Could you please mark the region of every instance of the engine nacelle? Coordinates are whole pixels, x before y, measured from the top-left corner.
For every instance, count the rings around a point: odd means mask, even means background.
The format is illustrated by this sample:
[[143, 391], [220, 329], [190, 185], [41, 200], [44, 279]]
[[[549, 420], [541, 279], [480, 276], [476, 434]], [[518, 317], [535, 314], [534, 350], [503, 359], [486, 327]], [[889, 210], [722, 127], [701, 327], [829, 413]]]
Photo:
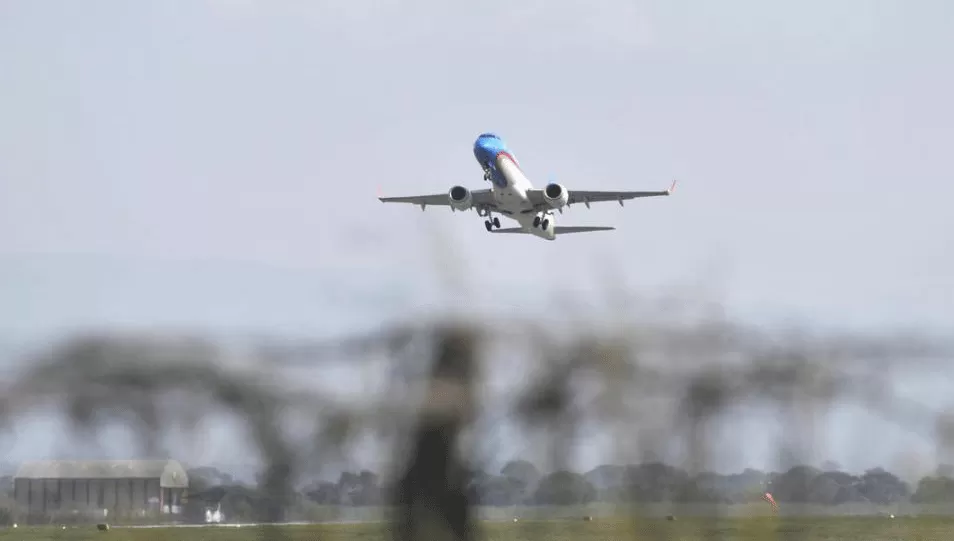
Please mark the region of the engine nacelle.
[[472, 203], [472, 194], [470, 190], [465, 187], [457, 185], [452, 187], [449, 192], [450, 205], [457, 210], [466, 210], [470, 208]]
[[559, 209], [565, 206], [568, 201], [568, 192], [563, 186], [557, 183], [550, 183], [543, 190], [544, 199], [549, 206], [554, 209]]

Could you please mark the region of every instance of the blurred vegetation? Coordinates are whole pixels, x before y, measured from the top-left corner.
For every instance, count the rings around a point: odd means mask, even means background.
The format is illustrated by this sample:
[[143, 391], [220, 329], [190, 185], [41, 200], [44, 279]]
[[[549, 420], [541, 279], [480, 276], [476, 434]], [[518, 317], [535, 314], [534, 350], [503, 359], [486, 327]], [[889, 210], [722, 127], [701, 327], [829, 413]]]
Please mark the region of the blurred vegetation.
[[[821, 469], [797, 461], [819, 438], [813, 423], [838, 403], [855, 403], [893, 423], [936, 439], [939, 452], [954, 449], [954, 418], [897, 395], [890, 381], [895, 371], [930, 373], [949, 369], [952, 349], [946, 341], [907, 333], [860, 335], [798, 331], [773, 332], [706, 316], [688, 322], [638, 321], [603, 329], [509, 321], [479, 324], [451, 321], [387, 328], [363, 335], [328, 341], [251, 337], [238, 346], [195, 336], [107, 334], [74, 336], [36, 351], [23, 372], [4, 389], [0, 411], [8, 427], [27, 411], [52, 407], [64, 413], [78, 432], [94, 436], [106, 424], [120, 422], [137, 433], [144, 456], [162, 455], [164, 433], [171, 428], [196, 427], [201, 417], [225, 411], [246, 425], [251, 443], [264, 464], [255, 482], [241, 482], [214, 467], [191, 468], [187, 518], [198, 522], [208, 506], [221, 506], [227, 520], [250, 522], [388, 520], [391, 539], [476, 539], [482, 518], [594, 516], [596, 524], [618, 515], [709, 516], [675, 524], [652, 522], [655, 539], [687, 539], [689, 524], [701, 535], [717, 538], [732, 505], [763, 516], [773, 514], [761, 495], [771, 491], [783, 515], [803, 512], [924, 514], [954, 508], [954, 468], [946, 466], [912, 484], [886, 468], [850, 474], [832, 463]], [[717, 447], [714, 424], [733, 418], [741, 405], [772, 410], [787, 429], [777, 444], [780, 471], [745, 470], [731, 475], [713, 472]], [[302, 371], [316, 375], [343, 365], [385, 382], [349, 401], [329, 392], [301, 388]], [[496, 457], [496, 415], [514, 423], [535, 458], [489, 467]], [[574, 446], [596, 430], [614, 434], [605, 465], [581, 472], [571, 466]], [[370, 435], [391, 459], [385, 470], [351, 469], [323, 478], [329, 464], [344, 464]], [[487, 525], [492, 539], [558, 539], [559, 528], [499, 530]], [[510, 369], [512, 390], [491, 393], [488, 374]], [[686, 460], [677, 468], [661, 458], [674, 441], [689, 450]], [[9, 523], [17, 514], [7, 501], [0, 519]], [[794, 525], [785, 539], [806, 539]], [[299, 419], [293, 431], [286, 430], [288, 418]]]

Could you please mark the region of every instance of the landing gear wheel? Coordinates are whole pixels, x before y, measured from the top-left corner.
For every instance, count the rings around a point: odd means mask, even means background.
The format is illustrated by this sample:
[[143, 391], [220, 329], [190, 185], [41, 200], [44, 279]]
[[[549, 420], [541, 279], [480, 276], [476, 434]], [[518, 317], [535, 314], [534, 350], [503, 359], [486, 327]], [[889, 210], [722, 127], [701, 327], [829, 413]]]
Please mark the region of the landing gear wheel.
[[494, 217], [492, 221], [494, 227], [499, 228], [501, 227], [499, 219], [500, 218]]
[[493, 228], [493, 224], [488, 220], [489, 221], [485, 221], [485, 226], [488, 232], [491, 232]]
[[549, 221], [548, 219], [544, 219], [541, 225], [543, 230], [546, 231], [549, 225]]
[[540, 216], [535, 216], [533, 222], [533, 226], [535, 227], [539, 227], [540, 225], [541, 220]]

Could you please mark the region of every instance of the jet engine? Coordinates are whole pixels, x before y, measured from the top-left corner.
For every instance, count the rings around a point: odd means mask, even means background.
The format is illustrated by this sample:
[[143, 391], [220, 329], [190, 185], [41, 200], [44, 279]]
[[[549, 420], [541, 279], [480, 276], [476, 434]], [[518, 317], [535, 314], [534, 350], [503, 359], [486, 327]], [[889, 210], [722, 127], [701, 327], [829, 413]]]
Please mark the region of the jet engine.
[[549, 206], [554, 209], [559, 209], [566, 205], [568, 201], [568, 192], [563, 186], [557, 183], [549, 183], [543, 190], [544, 199]]
[[465, 187], [457, 185], [452, 187], [449, 192], [450, 205], [457, 210], [465, 210], [470, 208], [472, 203], [472, 193]]

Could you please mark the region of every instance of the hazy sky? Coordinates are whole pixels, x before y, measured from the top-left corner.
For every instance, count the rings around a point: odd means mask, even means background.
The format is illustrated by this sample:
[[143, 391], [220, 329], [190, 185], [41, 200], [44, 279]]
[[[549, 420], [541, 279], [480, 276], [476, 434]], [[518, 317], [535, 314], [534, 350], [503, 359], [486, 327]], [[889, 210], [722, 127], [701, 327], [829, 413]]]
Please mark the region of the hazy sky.
[[[552, 294], [584, 296], [611, 273], [636, 290], [689, 281], [706, 283], [735, 312], [754, 321], [789, 316], [838, 325], [891, 325], [954, 330], [954, 167], [949, 148], [954, 136], [954, 4], [947, 1], [807, 1], [785, 6], [758, 1], [573, 1], [525, 2], [208, 0], [74, 3], [8, 0], [0, 3], [0, 270], [0, 339], [49, 332], [76, 325], [167, 325], [321, 332], [372, 325], [381, 318], [429, 312], [447, 276], [460, 274], [462, 305], [477, 296], [482, 313], [536, 311]], [[550, 244], [529, 236], [489, 236], [477, 215], [378, 203], [374, 196], [446, 192], [452, 184], [485, 187], [470, 147], [483, 130], [502, 134], [537, 185], [555, 179], [572, 189], [660, 189], [679, 178], [674, 197], [572, 209], [561, 223], [616, 225], [617, 232], [568, 236]], [[359, 295], [361, 301], [342, 310], [330, 306]]]

